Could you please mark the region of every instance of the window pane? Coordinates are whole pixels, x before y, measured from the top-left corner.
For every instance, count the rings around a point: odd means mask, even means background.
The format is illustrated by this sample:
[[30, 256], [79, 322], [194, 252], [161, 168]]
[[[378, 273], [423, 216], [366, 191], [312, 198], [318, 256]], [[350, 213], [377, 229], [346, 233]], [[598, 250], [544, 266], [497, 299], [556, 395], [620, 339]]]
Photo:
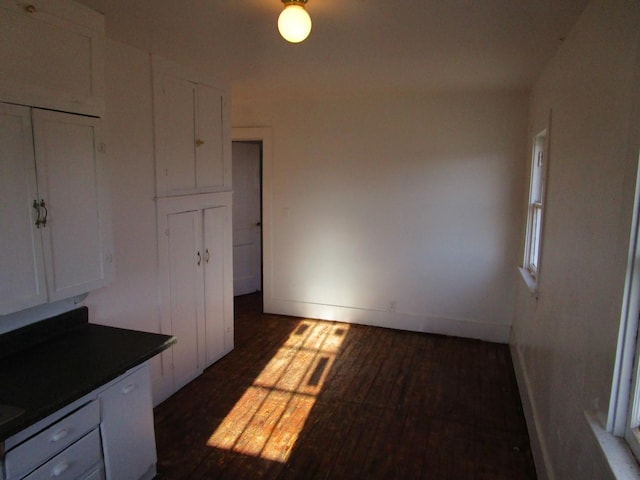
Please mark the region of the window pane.
[[538, 271], [539, 252], [541, 228], [542, 206], [539, 204], [533, 204], [531, 212], [531, 233], [529, 253], [528, 264], [528, 268], [531, 274], [535, 277]]

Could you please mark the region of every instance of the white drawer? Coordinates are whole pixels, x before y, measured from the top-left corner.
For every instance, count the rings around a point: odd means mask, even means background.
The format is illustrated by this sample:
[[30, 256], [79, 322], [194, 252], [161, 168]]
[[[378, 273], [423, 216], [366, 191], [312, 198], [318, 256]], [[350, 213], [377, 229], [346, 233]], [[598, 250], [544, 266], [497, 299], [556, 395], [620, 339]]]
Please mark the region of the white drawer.
[[88, 473], [83, 477], [82, 476], [82, 480], [105, 480], [105, 476], [104, 467], [101, 463], [98, 467]]
[[7, 480], [11, 480], [32, 470], [71, 444], [96, 427], [100, 421], [99, 401], [92, 401], [46, 429], [7, 452], [5, 458], [5, 471], [7, 475]]
[[94, 467], [102, 461], [102, 454], [99, 431], [97, 428], [56, 456], [26, 477], [23, 480], [50, 480], [54, 478], [61, 480], [72, 480], [80, 478], [80, 476]]

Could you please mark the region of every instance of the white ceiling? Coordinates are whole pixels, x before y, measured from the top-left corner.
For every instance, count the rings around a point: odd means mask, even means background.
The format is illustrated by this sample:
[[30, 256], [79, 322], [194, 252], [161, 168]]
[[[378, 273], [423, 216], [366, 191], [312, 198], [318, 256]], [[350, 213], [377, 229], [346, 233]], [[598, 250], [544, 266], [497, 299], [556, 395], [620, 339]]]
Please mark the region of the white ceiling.
[[287, 92], [323, 94], [360, 91], [386, 92], [440, 89], [528, 88], [564, 38], [586, 5], [587, 0], [310, 0], [306, 7], [314, 22], [310, 37], [300, 45], [289, 44], [279, 36], [276, 26], [277, 18], [282, 8], [281, 0], [79, 0], [79, 2], [106, 14], [107, 37], [180, 62], [202, 67], [231, 82], [234, 97], [250, 98]]

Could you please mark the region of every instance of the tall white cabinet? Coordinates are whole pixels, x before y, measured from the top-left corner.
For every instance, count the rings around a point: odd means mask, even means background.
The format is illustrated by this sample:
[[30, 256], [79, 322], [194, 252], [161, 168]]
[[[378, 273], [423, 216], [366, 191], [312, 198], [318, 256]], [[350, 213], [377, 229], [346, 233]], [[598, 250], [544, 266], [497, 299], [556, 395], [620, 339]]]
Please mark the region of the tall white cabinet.
[[161, 401], [202, 373], [205, 368], [232, 350], [234, 345], [233, 310], [231, 154], [231, 136], [227, 88], [195, 72], [156, 56], [152, 56], [156, 176], [161, 314], [161, 331], [178, 337], [177, 344], [163, 354], [160, 376], [154, 379], [155, 401]]
[[232, 271], [232, 257], [229, 253], [232, 244], [231, 231], [231, 192], [224, 192], [158, 199], [159, 248], [161, 287], [161, 317], [162, 330], [177, 337], [178, 343], [163, 354], [163, 372], [161, 384], [155, 386], [162, 397], [166, 397], [202, 373], [203, 369], [232, 350], [234, 346]]
[[113, 261], [108, 212], [102, 170], [104, 146], [101, 139], [100, 122], [98, 118], [5, 104], [0, 105], [0, 226], [5, 233], [0, 239], [0, 314], [10, 313], [43, 303], [67, 298], [90, 291], [107, 283], [113, 276]]

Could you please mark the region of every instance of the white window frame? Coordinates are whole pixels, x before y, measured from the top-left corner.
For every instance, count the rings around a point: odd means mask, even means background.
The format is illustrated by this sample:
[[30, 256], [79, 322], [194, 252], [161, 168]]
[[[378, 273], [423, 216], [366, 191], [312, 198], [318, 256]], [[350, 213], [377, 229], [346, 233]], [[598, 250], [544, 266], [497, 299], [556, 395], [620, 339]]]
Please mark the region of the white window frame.
[[548, 127], [534, 135], [532, 142], [532, 154], [530, 180], [527, 214], [527, 223], [525, 239], [524, 255], [520, 271], [531, 292], [536, 292], [540, 273], [544, 214], [549, 142]]
[[609, 415], [607, 421], [607, 430], [616, 436], [623, 437], [626, 443], [639, 462], [640, 460], [640, 370], [638, 366], [640, 362], [640, 337], [639, 333], [640, 317], [640, 161], [636, 181], [636, 190], [628, 259], [619, 335], [618, 336], [618, 347], [612, 389]]

